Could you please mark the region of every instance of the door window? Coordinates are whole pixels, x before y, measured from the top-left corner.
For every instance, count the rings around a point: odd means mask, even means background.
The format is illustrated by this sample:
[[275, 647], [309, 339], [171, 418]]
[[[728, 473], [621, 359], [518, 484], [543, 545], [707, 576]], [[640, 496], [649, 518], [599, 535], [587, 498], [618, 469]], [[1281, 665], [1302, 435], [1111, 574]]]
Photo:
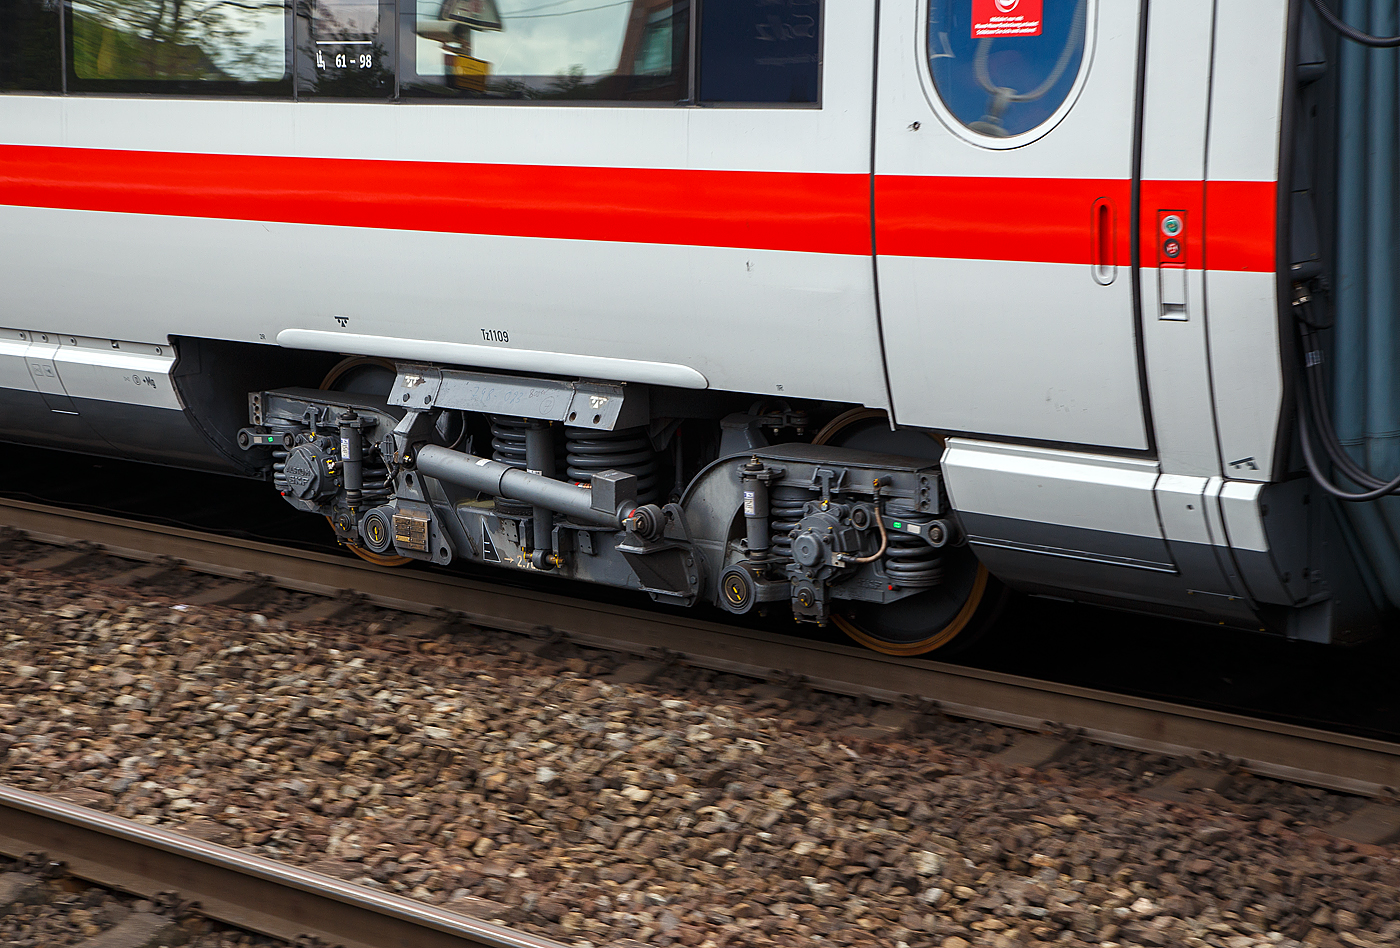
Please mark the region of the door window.
[[930, 69], [937, 95], [956, 121], [979, 136], [1002, 140], [1028, 133], [1048, 123], [1075, 92], [1085, 62], [1089, 0], [930, 0], [927, 43]]

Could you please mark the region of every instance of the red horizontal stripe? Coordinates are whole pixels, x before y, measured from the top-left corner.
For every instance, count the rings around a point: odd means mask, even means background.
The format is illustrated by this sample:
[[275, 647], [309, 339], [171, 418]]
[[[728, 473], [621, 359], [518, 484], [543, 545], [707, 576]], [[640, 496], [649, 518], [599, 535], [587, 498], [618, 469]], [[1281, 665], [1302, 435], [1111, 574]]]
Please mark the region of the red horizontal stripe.
[[876, 186], [877, 245], [879, 254], [1083, 264], [1092, 263], [1091, 210], [1098, 199], [1107, 198], [1114, 211], [1114, 248], [1120, 265], [1130, 260], [1128, 228], [1131, 188], [1129, 180], [1101, 179], [986, 178], [941, 176], [878, 176]]
[[[1129, 259], [1130, 182], [1125, 179], [1075, 179], [985, 178], [942, 176], [879, 176], [875, 185], [878, 253], [891, 255], [1090, 264], [1094, 259], [1090, 210], [1101, 197], [1109, 200], [1115, 210], [1115, 250], [1120, 266]], [[1275, 268], [1275, 184], [1271, 182], [1217, 182], [1144, 180], [1141, 192], [1141, 264], [1150, 267], [1158, 265], [1158, 210], [1187, 211], [1186, 248], [1188, 267], [1271, 273]]]
[[1204, 212], [1204, 190], [1202, 181], [1144, 180], [1142, 184], [1140, 226], [1141, 263], [1145, 267], [1156, 267], [1161, 261], [1161, 244], [1165, 236], [1160, 231], [1161, 211], [1184, 212], [1185, 227], [1179, 238], [1185, 252], [1181, 258], [1187, 267], [1194, 269], [1208, 267], [1204, 254], [1206, 229], [1209, 223]]
[[0, 145], [0, 203], [38, 207], [528, 237], [639, 242], [869, 255], [869, 176], [859, 175], [600, 168], [216, 155]]
[[[870, 254], [869, 180], [867, 175], [609, 168], [247, 156], [0, 145], [0, 204], [116, 212], [546, 238], [618, 241], [866, 255]], [[892, 255], [1087, 264], [1095, 258], [1090, 211], [1102, 198], [1113, 208], [1113, 248], [1118, 266], [1129, 260], [1130, 181], [1123, 179], [1047, 179], [928, 176], [877, 176], [875, 193], [879, 253]], [[1143, 182], [1143, 264], [1155, 264], [1156, 208], [1188, 210], [1188, 256], [1194, 267], [1271, 272], [1274, 268], [1274, 183], [1214, 182], [1202, 182]]]
[[1205, 183], [1206, 227], [1206, 258], [1209, 269], [1259, 272], [1274, 272], [1277, 266], [1277, 188], [1275, 182], [1209, 181]]

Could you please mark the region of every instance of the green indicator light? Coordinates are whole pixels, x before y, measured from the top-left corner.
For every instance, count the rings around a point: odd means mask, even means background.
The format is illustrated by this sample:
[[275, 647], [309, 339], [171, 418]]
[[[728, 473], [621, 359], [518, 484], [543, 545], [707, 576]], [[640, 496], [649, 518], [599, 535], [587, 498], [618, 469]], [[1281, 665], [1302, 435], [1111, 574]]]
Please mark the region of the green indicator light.
[[898, 521], [894, 521], [892, 525], [894, 529], [899, 530], [903, 529], [903, 524]]

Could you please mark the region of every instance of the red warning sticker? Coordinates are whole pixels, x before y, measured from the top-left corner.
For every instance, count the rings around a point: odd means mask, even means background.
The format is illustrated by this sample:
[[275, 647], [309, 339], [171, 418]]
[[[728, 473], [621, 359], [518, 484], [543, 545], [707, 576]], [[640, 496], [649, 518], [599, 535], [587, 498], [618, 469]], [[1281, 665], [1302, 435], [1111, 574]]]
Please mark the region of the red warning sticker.
[[1042, 12], [1043, 0], [972, 0], [972, 38], [1028, 36], [1039, 36], [1042, 31]]

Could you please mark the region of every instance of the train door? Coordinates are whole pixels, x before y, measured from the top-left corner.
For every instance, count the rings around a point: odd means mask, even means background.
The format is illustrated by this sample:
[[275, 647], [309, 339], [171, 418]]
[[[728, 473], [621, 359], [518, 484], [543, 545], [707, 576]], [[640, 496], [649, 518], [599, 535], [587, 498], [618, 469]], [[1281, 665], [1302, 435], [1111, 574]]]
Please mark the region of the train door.
[[1146, 449], [1148, 440], [1143, 408], [1129, 257], [1140, 5], [1096, 0], [885, 0], [881, 15], [875, 132], [876, 232], [883, 335], [895, 414], [901, 424], [1119, 449]]
[[966, 434], [950, 438], [942, 463], [950, 496], [980, 560], [994, 573], [1026, 591], [1120, 602], [1126, 597], [1165, 605], [1186, 616], [1205, 617], [1214, 603], [1194, 602], [1162, 526], [1155, 493], [1163, 471], [1156, 458], [1131, 454], [1151, 448], [1132, 260], [1139, 91], [1142, 87], [1147, 4], [1096, 0], [886, 0], [882, 10], [875, 137], [877, 268], [885, 349], [897, 421]]
[[[1226, 523], [1231, 507], [1218, 441], [1209, 350], [1207, 246], [1212, 233], [1221, 233], [1219, 214], [1207, 214], [1206, 195], [1214, 67], [1212, 60], [1217, 12], [1215, 0], [1177, 0], [1153, 6], [1147, 36], [1143, 91], [1139, 281], [1142, 305], [1143, 345], [1156, 451], [1161, 472], [1155, 491], [1164, 534], [1181, 578], [1176, 601], [1200, 607], [1204, 600], [1214, 615], [1246, 621], [1255, 610], [1228, 544]], [[1234, 307], [1227, 302], [1219, 318], [1234, 319]]]

